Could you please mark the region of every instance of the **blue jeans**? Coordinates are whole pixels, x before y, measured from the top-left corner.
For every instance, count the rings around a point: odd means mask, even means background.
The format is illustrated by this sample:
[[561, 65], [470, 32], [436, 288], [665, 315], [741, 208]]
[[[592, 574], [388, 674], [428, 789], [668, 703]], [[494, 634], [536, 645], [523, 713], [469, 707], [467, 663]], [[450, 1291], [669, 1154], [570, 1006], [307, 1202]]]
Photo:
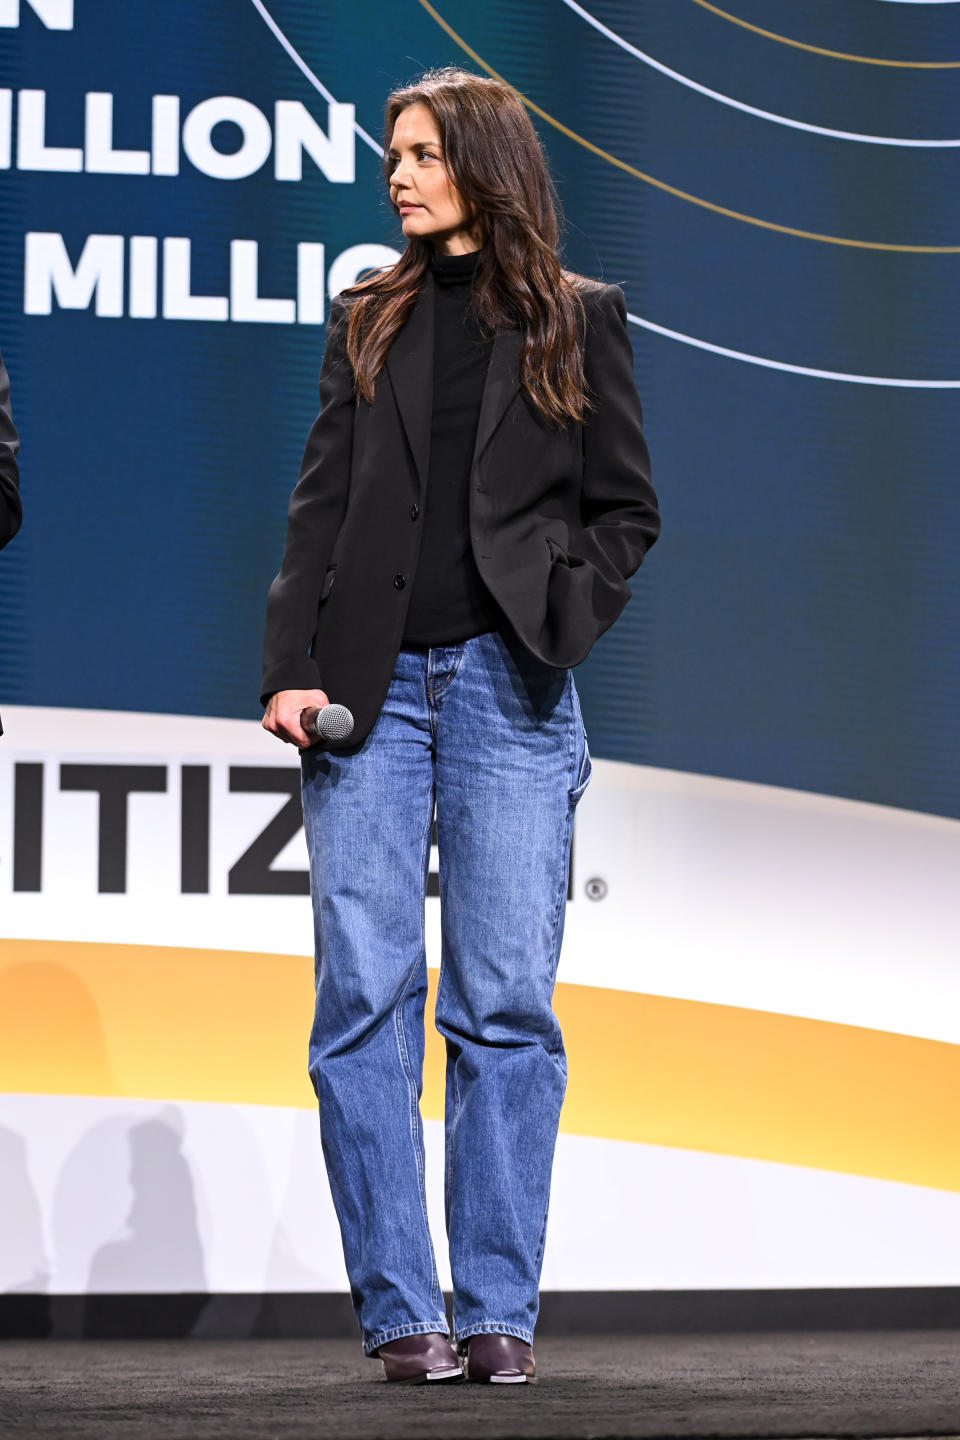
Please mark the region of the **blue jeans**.
[[536, 660], [511, 633], [488, 632], [451, 646], [401, 648], [382, 711], [362, 747], [347, 757], [312, 748], [302, 753], [302, 793], [315, 922], [316, 1006], [309, 1046], [309, 1071], [318, 1099], [323, 1153], [340, 1228], [354, 1307], [367, 1355], [392, 1339], [417, 1333], [449, 1332], [427, 1217], [420, 1109], [427, 979], [424, 931], [432, 820], [436, 803], [442, 942], [435, 1024], [446, 1043], [445, 1212], [453, 1286], [454, 1341], [482, 1332], [507, 1332], [531, 1343], [537, 1314], [552, 1165], [566, 1078], [566, 1053], [551, 1002], [563, 932], [573, 814], [592, 771], [573, 673]]

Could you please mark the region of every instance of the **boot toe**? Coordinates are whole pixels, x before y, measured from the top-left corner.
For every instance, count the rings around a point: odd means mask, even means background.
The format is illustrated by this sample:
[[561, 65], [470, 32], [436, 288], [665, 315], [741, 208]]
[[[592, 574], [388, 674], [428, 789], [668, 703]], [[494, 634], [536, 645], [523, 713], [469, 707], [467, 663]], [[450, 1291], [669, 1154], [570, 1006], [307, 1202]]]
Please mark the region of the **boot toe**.
[[512, 1335], [495, 1333], [471, 1335], [467, 1343], [466, 1375], [469, 1381], [502, 1384], [531, 1383], [535, 1381], [535, 1363], [532, 1348], [528, 1343]]
[[432, 1332], [401, 1337], [381, 1345], [376, 1353], [383, 1362], [387, 1382], [412, 1384], [463, 1380], [463, 1372], [458, 1356], [446, 1336], [438, 1332]]

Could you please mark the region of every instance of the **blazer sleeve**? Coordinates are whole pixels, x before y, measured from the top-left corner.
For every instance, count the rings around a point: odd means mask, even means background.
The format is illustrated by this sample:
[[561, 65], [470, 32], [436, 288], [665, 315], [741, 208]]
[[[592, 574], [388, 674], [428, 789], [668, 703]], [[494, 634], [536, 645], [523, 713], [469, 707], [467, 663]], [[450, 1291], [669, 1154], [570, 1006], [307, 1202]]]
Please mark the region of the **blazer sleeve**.
[[19, 437], [11, 416], [9, 382], [3, 360], [0, 356], [0, 549], [18, 532], [22, 518], [22, 510], [19, 492], [19, 473], [16, 458], [19, 448]]
[[650, 457], [643, 430], [642, 404], [635, 384], [633, 347], [627, 327], [626, 301], [621, 287], [610, 284], [587, 303], [587, 330], [584, 349], [584, 375], [596, 408], [583, 423], [583, 474], [581, 504], [586, 559], [614, 589], [620, 588], [636, 570], [659, 535], [661, 526], [658, 499], [650, 480]]
[[328, 318], [325, 350], [319, 378], [320, 411], [308, 434], [299, 476], [289, 503], [285, 546], [280, 569], [268, 591], [261, 686], [262, 705], [279, 690], [323, 688], [318, 666], [308, 652], [317, 624], [320, 589], [346, 506], [351, 465], [355, 403], [352, 368], [345, 352], [349, 309], [339, 295], [332, 300]]

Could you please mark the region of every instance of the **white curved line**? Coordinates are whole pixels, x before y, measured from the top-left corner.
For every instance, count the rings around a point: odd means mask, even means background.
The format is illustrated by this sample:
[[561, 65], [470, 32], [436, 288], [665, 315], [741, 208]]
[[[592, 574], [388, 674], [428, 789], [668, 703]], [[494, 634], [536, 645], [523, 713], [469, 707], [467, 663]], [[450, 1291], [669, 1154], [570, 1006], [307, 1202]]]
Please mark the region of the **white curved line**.
[[633, 324], [688, 345], [746, 363], [820, 379], [889, 387], [939, 389], [960, 389], [960, 380], [920, 380], [890, 377], [880, 377], [818, 369], [774, 360], [721, 346], [665, 327], [628, 312], [627, 317]]
[[834, 129], [800, 121], [754, 107], [702, 85], [668, 67], [636, 47], [598, 20], [574, 0], [563, 0], [564, 4], [607, 38], [624, 50], [666, 76], [707, 97], [743, 112], [780, 125], [824, 136], [863, 143], [914, 148], [947, 148], [960, 147], [960, 139], [930, 140], [880, 136]]
[[[329, 103], [337, 103], [334, 97], [305, 62], [274, 20], [262, 0], [250, 0], [254, 7], [274, 36], [308, 81]], [[383, 146], [371, 137], [355, 120], [354, 127], [357, 134], [380, 157], [383, 153]]]
[[[664, 327], [628, 312], [627, 319], [634, 324], [685, 344], [747, 363], [817, 378], [866, 384], [911, 388], [933, 388], [937, 389], [960, 388], [960, 381], [917, 380], [868, 376], [821, 370], [773, 360], [720, 346]], [[317, 91], [330, 103], [334, 98], [303, 60], [273, 19], [262, 0], [251, 0], [252, 4], [286, 52]], [[359, 125], [355, 125], [357, 133], [378, 155], [382, 154], [382, 148]]]

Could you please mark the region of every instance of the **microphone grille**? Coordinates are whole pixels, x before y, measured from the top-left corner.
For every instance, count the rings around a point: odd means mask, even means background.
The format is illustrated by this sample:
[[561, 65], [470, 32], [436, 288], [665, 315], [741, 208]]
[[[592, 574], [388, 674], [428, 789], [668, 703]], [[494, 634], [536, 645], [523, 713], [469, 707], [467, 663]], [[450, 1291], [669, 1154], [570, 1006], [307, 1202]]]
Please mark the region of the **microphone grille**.
[[345, 740], [351, 733], [354, 727], [354, 718], [349, 709], [344, 705], [331, 703], [321, 709], [318, 716], [317, 725], [317, 732], [324, 738], [335, 743]]

